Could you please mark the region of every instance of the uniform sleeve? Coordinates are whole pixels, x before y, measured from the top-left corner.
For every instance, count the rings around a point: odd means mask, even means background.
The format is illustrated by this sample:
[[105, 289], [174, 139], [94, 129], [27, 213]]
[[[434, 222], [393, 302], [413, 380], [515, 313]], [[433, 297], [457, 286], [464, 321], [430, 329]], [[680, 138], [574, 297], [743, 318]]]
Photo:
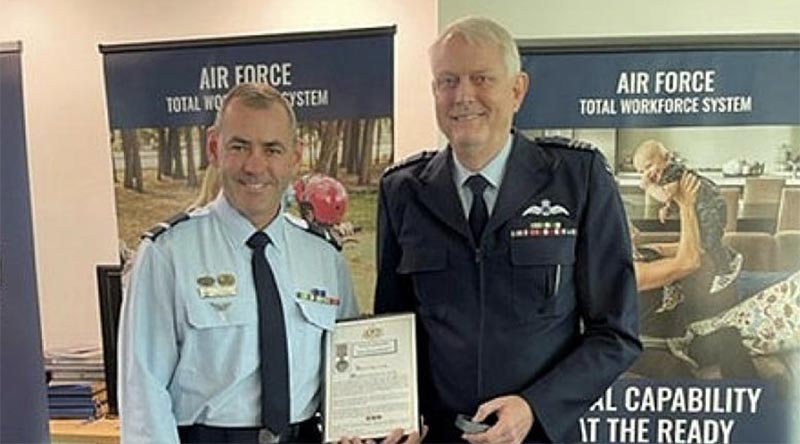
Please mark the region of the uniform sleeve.
[[583, 332], [576, 348], [535, 383], [523, 391], [522, 395], [532, 407], [538, 423], [554, 443], [580, 438], [567, 436], [576, 426], [578, 419], [633, 362], [642, 350], [638, 337], [638, 306], [629, 235], [623, 206], [612, 176], [606, 169], [603, 159], [595, 154], [589, 174], [585, 209], [579, 227], [578, 241], [576, 249], [575, 288], [579, 311], [583, 324]]
[[382, 180], [379, 192], [377, 239], [376, 245], [377, 249], [377, 278], [374, 305], [375, 314], [412, 311], [414, 308], [412, 300], [412, 288], [408, 277], [400, 275], [396, 271], [400, 262], [402, 253], [393, 224], [397, 222], [392, 221], [392, 210], [388, 204], [386, 180]]
[[352, 318], [359, 315], [359, 309], [358, 302], [355, 296], [352, 278], [348, 265], [341, 254], [337, 254], [336, 265], [337, 263], [337, 270], [338, 294], [340, 298], [341, 304], [337, 312], [337, 319], [343, 319]]
[[178, 351], [175, 326], [174, 271], [171, 264], [160, 249], [149, 241], [145, 241], [136, 256], [136, 261], [130, 277], [130, 285], [122, 305], [119, 338], [119, 393], [122, 443], [178, 443], [179, 439], [170, 395], [167, 388], [177, 363]]

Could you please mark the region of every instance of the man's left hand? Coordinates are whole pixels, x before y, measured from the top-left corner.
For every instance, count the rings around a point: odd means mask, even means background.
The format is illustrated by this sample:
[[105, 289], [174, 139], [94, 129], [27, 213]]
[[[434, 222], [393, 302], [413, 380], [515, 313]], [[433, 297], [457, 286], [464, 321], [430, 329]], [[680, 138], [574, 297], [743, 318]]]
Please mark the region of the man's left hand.
[[493, 413], [497, 415], [498, 421], [485, 432], [473, 434], [465, 434], [461, 437], [473, 444], [518, 444], [522, 442], [530, 431], [534, 421], [533, 413], [527, 402], [521, 396], [511, 395], [493, 399], [479, 406], [473, 420], [481, 422]]

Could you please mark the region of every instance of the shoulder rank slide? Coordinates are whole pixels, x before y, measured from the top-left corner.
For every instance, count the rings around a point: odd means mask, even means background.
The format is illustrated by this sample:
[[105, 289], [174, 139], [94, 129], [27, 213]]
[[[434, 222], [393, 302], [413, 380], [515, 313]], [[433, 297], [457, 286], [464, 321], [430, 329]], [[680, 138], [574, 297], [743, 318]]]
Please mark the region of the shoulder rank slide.
[[610, 165], [609, 165], [605, 156], [599, 147], [590, 142], [561, 136], [549, 136], [545, 137], [537, 137], [533, 141], [541, 146], [544, 146], [550, 148], [560, 148], [576, 150], [582, 150], [596, 153], [600, 158], [600, 160], [607, 171], [608, 172], [613, 175], [613, 170]]
[[317, 224], [308, 223], [305, 219], [300, 218], [294, 215], [288, 213], [284, 213], [286, 220], [306, 232], [321, 238], [327, 242], [339, 251], [342, 251], [342, 246], [332, 233], [330, 231], [331, 228], [324, 227]]
[[432, 158], [437, 152], [437, 150], [425, 150], [414, 154], [405, 158], [386, 168], [384, 175], [407, 166], [409, 166], [424, 160], [428, 160]]
[[549, 147], [573, 149], [586, 150], [599, 151], [599, 148], [590, 142], [576, 139], [573, 139], [561, 136], [549, 136], [545, 137], [538, 137], [534, 139], [534, 142], [540, 145]]
[[141, 236], [142, 239], [147, 238], [153, 241], [159, 236], [165, 232], [170, 228], [184, 221], [189, 219], [191, 217], [185, 212], [181, 212], [176, 214], [164, 221], [157, 224], [148, 230], [144, 232]]

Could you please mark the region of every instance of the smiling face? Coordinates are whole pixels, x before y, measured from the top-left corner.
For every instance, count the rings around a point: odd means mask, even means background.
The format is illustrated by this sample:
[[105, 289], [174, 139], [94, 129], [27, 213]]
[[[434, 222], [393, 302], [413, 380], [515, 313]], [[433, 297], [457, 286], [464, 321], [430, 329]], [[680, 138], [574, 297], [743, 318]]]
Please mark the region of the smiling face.
[[212, 163], [219, 168], [223, 192], [230, 203], [259, 230], [269, 224], [279, 211], [282, 196], [292, 177], [301, 157], [301, 148], [295, 141], [287, 111], [276, 103], [266, 107], [249, 107], [239, 99], [233, 99], [227, 106], [217, 125], [208, 132], [208, 151]]
[[462, 158], [478, 158], [487, 162], [502, 148], [509, 135], [514, 114], [519, 108], [527, 90], [528, 79], [525, 73], [508, 73], [500, 46], [489, 43], [470, 43], [460, 34], [451, 34], [431, 49], [431, 63], [434, 77], [433, 84], [437, 119], [440, 129], [447, 137], [457, 157]]
[[642, 174], [642, 179], [643, 183], [649, 183], [654, 184], [658, 183], [665, 169], [669, 162], [669, 156], [665, 149], [660, 145], [648, 142], [637, 148], [634, 155], [633, 162], [635, 169]]

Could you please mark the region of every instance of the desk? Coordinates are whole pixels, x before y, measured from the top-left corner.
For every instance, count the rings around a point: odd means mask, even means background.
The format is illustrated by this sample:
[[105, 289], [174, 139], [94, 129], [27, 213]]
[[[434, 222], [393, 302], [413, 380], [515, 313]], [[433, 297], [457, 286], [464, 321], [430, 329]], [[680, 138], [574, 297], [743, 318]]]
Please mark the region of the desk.
[[120, 441], [119, 419], [102, 418], [94, 421], [66, 419], [54, 419], [49, 421], [50, 426], [51, 442], [54, 444], [69, 443], [94, 444], [118, 444]]

